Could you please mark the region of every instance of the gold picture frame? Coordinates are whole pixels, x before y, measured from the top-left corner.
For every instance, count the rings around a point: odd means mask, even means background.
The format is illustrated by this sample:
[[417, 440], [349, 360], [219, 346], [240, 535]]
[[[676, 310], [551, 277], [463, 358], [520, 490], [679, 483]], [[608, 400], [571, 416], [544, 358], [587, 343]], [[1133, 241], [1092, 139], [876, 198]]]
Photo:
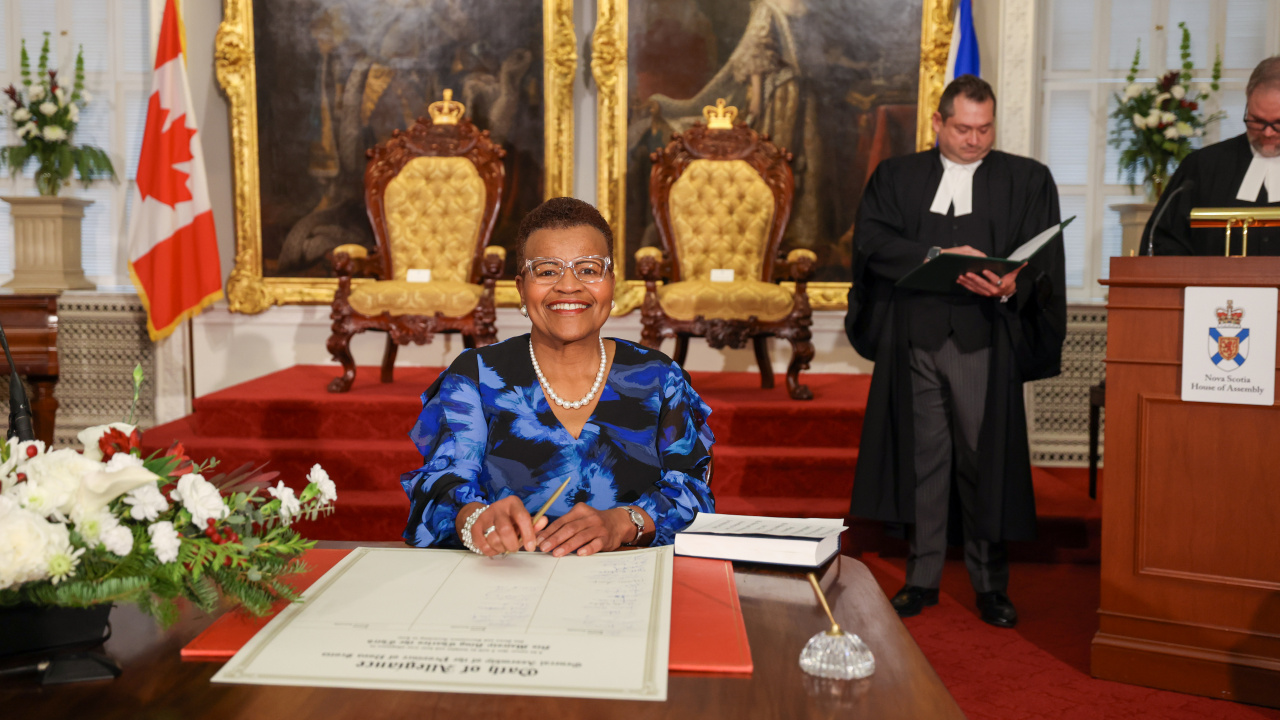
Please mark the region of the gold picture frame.
[[[592, 39], [591, 71], [598, 87], [597, 108], [597, 196], [599, 209], [614, 230], [617, 263], [625, 269], [629, 259], [624, 257], [626, 200], [628, 79], [628, 0], [597, 0], [597, 20]], [[916, 146], [918, 150], [929, 149], [934, 143], [931, 117], [944, 89], [946, 66], [953, 25], [953, 0], [922, 0], [919, 77], [916, 126]], [[850, 282], [809, 282], [808, 289], [810, 303], [814, 310], [846, 310]], [[623, 314], [640, 306], [644, 295], [643, 281], [632, 280], [618, 284], [615, 314]]]
[[[259, 169], [257, 87], [252, 0], [223, 0], [224, 17], [215, 41], [215, 67], [218, 80], [228, 98], [233, 159], [236, 247], [234, 267], [226, 286], [230, 311], [256, 314], [274, 305], [295, 304], [330, 304], [338, 281], [328, 278], [263, 277], [262, 222]], [[573, 81], [578, 68], [577, 41], [573, 20], [573, 0], [543, 0], [543, 67], [545, 143], [545, 198], [573, 194]], [[513, 280], [499, 283], [496, 300], [501, 305], [519, 305]]]

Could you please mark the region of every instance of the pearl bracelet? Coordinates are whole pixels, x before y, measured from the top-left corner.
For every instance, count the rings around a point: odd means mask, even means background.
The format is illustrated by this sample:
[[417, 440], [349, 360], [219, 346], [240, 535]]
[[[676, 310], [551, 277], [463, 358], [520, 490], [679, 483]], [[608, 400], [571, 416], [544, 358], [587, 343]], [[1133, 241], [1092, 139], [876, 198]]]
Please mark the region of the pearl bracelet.
[[472, 529], [481, 514], [488, 509], [488, 505], [483, 505], [471, 513], [464, 522], [462, 529], [459, 535], [460, 539], [466, 548], [471, 551], [478, 554], [484, 553], [477, 547], [472, 538]]

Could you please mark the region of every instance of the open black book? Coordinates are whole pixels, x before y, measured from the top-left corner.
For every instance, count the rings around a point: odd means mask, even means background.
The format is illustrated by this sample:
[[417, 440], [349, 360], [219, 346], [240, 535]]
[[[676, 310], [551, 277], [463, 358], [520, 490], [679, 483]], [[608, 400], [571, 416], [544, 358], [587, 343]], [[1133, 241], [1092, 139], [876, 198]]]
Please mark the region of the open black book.
[[965, 273], [972, 272], [981, 276], [984, 270], [990, 270], [998, 275], [1007, 274], [1031, 259], [1054, 239], [1076, 216], [1072, 217], [1047, 229], [1017, 248], [1008, 258], [988, 257], [976, 257], [951, 253], [943, 253], [918, 267], [896, 282], [896, 287], [925, 292], [948, 294], [969, 294], [968, 290], [957, 283], [957, 279]]

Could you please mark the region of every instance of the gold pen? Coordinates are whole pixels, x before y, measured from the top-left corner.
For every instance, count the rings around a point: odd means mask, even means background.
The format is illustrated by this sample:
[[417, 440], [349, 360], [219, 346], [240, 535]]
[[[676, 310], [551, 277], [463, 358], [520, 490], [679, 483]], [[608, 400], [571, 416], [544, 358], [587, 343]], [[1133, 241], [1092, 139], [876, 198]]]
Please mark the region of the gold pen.
[[[536, 526], [537, 522], [544, 517], [552, 505], [559, 497], [565, 489], [573, 477], [568, 475], [553, 494], [541, 507], [533, 517], [531, 523], [532, 526]], [[499, 554], [497, 557], [505, 557], [510, 551]]]

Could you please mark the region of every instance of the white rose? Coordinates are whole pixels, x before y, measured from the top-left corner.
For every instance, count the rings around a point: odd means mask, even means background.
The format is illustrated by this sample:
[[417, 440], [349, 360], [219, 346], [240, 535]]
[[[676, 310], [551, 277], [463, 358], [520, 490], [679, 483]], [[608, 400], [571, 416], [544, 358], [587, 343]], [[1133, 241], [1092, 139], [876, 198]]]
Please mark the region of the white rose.
[[111, 423], [109, 424], [90, 427], [78, 433], [77, 438], [82, 444], [84, 457], [97, 461], [102, 461], [103, 454], [99, 446], [99, 441], [108, 431], [113, 429], [121, 431], [127, 436], [135, 430], [136, 426], [124, 423]]
[[1150, 128], [1154, 128], [1160, 124], [1161, 112], [1157, 109], [1152, 109], [1146, 118], [1147, 126]]
[[181, 542], [181, 538], [171, 522], [163, 521], [152, 524], [148, 528], [148, 532], [155, 555], [161, 563], [169, 563], [175, 561], [178, 557]]
[[1185, 97], [1187, 91], [1185, 87], [1181, 85], [1175, 85], [1171, 88], [1170, 93], [1173, 98], [1180, 101]]
[[284, 485], [283, 481], [279, 481], [277, 486], [273, 488], [269, 487], [267, 491], [281, 502], [280, 513], [283, 524], [288, 525], [296, 515], [300, 512], [301, 506], [295, 495], [293, 490]]
[[23, 123], [31, 119], [32, 116], [30, 112], [27, 108], [23, 107], [24, 108], [18, 108], [12, 112], [12, 116], [15, 121], [19, 123]]
[[74, 123], [78, 123], [79, 119], [79, 107], [73, 104], [69, 107], [68, 112], [68, 117], [70, 121]]
[[0, 563], [0, 590], [48, 578], [48, 558], [66, 537], [65, 526], [50, 523], [35, 513], [14, 506], [7, 498], [3, 503], [5, 508], [0, 514]]
[[43, 133], [44, 139], [51, 142], [66, 140], [68, 136], [65, 130], [60, 127], [51, 125], [44, 128]]
[[45, 98], [46, 94], [44, 88], [38, 85], [31, 88], [29, 92], [28, 97], [31, 102], [37, 102]]
[[1131, 83], [1125, 88], [1124, 95], [1125, 99], [1132, 99], [1142, 94], [1145, 90], [1145, 86], [1139, 83]]
[[176, 489], [170, 494], [173, 500], [181, 502], [191, 515], [194, 523], [201, 529], [205, 528], [209, 519], [220, 520], [228, 515], [229, 511], [217, 489], [199, 474], [187, 474], [180, 477]]
[[142, 520], [153, 521], [162, 513], [169, 509], [169, 504], [154, 482], [137, 488], [129, 492], [124, 499], [124, 503], [131, 506], [130, 515], [134, 520]]
[[1132, 122], [1135, 128], [1141, 130], [1145, 129], [1147, 125], [1145, 117], [1139, 114], [1135, 113], [1132, 117]]
[[1163, 134], [1168, 139], [1174, 140], [1178, 139], [1179, 135], [1177, 128], [1173, 125], [1166, 128]]
[[307, 476], [307, 480], [311, 483], [316, 485], [319, 491], [320, 505], [325, 505], [337, 499], [336, 484], [331, 480], [329, 474], [318, 464], [314, 464]]
[[1176, 120], [1176, 115], [1171, 112], [1163, 112], [1161, 115], [1161, 122], [1164, 124], [1173, 124]]
[[46, 116], [51, 116], [55, 114], [59, 108], [54, 102], [46, 101], [38, 106], [40, 113]]
[[63, 88], [60, 87], [54, 90], [54, 95], [59, 105], [65, 106], [67, 102], [67, 96]]
[[101, 540], [108, 551], [118, 556], [123, 557], [127, 556], [132, 552], [134, 538], [132, 532], [126, 527], [122, 525], [118, 525], [103, 533]]
[[1165, 101], [1171, 97], [1169, 93], [1165, 92], [1163, 93], [1159, 93], [1153, 100], [1153, 105], [1157, 107], [1161, 105]]
[[1195, 135], [1195, 131], [1189, 123], [1185, 122], [1177, 122], [1174, 126], [1181, 137], [1191, 137]]
[[20, 137], [24, 138], [39, 133], [39, 129], [34, 122], [30, 122], [18, 129], [17, 134]]
[[81, 487], [87, 476], [102, 471], [102, 465], [86, 458], [71, 448], [65, 448], [37, 455], [18, 467], [18, 471], [26, 473], [28, 479], [26, 484], [39, 488], [41, 492], [50, 497], [54, 507], [60, 514], [67, 515], [78, 505]]

